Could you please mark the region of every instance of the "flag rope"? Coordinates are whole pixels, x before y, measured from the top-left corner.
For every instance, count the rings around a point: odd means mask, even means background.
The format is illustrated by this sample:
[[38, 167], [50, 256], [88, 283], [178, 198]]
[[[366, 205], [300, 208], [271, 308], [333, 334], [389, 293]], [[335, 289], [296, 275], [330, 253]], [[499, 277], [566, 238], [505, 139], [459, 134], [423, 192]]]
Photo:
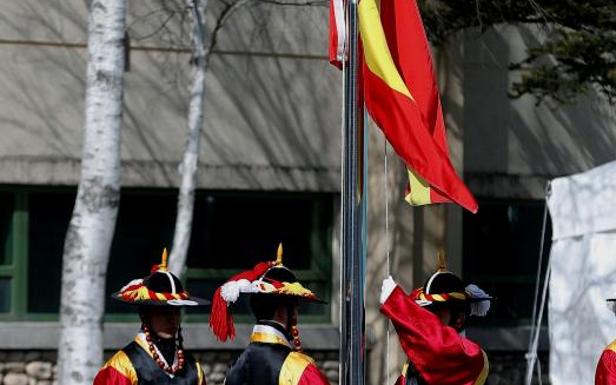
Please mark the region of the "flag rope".
[[[389, 198], [388, 167], [388, 143], [386, 138], [384, 138], [384, 180], [385, 202], [385, 237], [386, 259], [385, 278], [389, 277], [391, 274], [391, 262], [390, 253], [391, 251], [389, 235]], [[386, 332], [384, 369], [386, 374], [386, 384], [391, 385], [390, 376], [389, 364], [390, 360], [390, 344], [391, 324], [390, 320], [386, 320], [387, 324]]]

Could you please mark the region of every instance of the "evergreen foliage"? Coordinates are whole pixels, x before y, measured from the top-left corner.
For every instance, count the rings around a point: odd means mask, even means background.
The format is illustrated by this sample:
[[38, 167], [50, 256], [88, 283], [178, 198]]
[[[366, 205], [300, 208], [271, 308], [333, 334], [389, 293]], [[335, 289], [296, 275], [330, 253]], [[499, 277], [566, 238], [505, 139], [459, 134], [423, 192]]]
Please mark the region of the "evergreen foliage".
[[512, 84], [510, 96], [516, 99], [526, 94], [536, 95], [539, 104], [548, 96], [562, 103], [570, 103], [578, 96], [594, 89], [606, 97], [611, 104], [616, 104], [616, 1], [610, 0], [419, 0], [429, 39], [436, 45], [440, 44], [449, 36], [464, 29], [473, 27], [479, 28], [482, 32], [495, 25], [502, 24], [527, 24], [539, 26], [546, 38], [541, 44], [527, 48], [527, 57], [519, 62], [511, 63], [510, 69], [521, 73], [520, 79]]

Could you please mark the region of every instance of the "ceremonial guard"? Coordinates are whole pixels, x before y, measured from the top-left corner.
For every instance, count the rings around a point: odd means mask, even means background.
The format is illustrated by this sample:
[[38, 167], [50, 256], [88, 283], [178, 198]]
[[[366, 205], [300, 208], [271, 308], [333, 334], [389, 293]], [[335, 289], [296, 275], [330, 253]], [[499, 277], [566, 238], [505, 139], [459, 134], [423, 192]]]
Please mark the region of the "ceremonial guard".
[[222, 341], [235, 337], [235, 331], [229, 306], [236, 301], [241, 293], [248, 293], [250, 307], [256, 319], [256, 324], [253, 329], [248, 346], [228, 370], [225, 385], [329, 385], [328, 380], [319, 370], [312, 359], [302, 351], [297, 325], [298, 307], [303, 302], [322, 303], [313, 292], [303, 286], [297, 279], [293, 272], [282, 265], [282, 246], [279, 246], [277, 260], [258, 264], [253, 269], [234, 276], [217, 290], [212, 301], [212, 309], [210, 325], [215, 335]]
[[94, 385], [205, 385], [206, 381], [200, 366], [190, 354], [183, 350], [180, 307], [206, 305], [210, 302], [200, 298], [192, 297], [183, 288], [179, 279], [167, 270], [167, 253], [165, 249], [162, 259], [162, 263], [153, 267], [150, 275], [142, 279], [133, 280], [112, 296], [116, 300], [137, 306], [142, 324], [141, 329], [133, 341], [111, 357], [95, 377]]
[[[595, 380], [595, 385], [616, 385], [616, 339], [605, 348], [601, 356], [596, 369]], [[612, 299], [608, 299], [608, 305], [612, 311], [616, 314], [616, 298]]]
[[489, 369], [488, 359], [481, 347], [464, 336], [464, 326], [468, 315], [485, 316], [489, 310], [491, 297], [474, 285], [465, 286], [460, 278], [446, 270], [444, 259], [439, 258], [439, 269], [431, 275], [422, 288], [417, 289], [409, 295], [390, 277], [384, 280], [380, 300], [382, 313], [390, 319], [396, 329], [401, 346], [408, 358], [395, 385], [481, 385], [485, 383]]

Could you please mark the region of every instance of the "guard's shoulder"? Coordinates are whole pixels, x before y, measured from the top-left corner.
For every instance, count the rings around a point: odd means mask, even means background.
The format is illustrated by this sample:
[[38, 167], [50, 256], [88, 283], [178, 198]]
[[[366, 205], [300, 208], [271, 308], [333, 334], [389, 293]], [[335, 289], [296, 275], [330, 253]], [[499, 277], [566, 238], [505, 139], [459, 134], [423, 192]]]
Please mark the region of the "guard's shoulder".
[[616, 352], [616, 340], [614, 340], [604, 349], [607, 351], [609, 351]]
[[94, 385], [113, 383], [114, 384], [130, 384], [132, 385], [137, 384], [137, 375], [133, 365], [126, 353], [122, 349], [113, 355], [105, 364], [98, 373], [95, 379]]
[[470, 357], [475, 357], [479, 361], [484, 359], [486, 355], [484, 351], [478, 343], [466, 337], [461, 337], [461, 341], [463, 349], [466, 355]]
[[327, 382], [322, 374], [318, 369], [313, 359], [304, 353], [292, 351], [287, 356], [282, 366], [279, 377], [279, 385], [299, 385], [304, 383], [315, 384], [327, 384]]
[[104, 367], [112, 367], [123, 372], [126, 371], [135, 371], [134, 367], [127, 354], [122, 350], [120, 350], [113, 355], [106, 363]]
[[287, 358], [288, 359], [290, 358], [295, 361], [299, 363], [308, 365], [309, 364], [313, 364], [316, 362], [311, 357], [304, 353], [300, 352], [299, 352], [294, 351], [290, 352]]

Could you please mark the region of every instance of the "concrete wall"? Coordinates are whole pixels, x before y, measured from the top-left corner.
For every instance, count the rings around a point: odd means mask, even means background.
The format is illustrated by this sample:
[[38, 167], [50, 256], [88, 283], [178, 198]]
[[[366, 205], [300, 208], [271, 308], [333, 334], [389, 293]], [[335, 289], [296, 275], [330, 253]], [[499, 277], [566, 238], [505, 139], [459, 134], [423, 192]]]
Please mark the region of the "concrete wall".
[[508, 71], [508, 63], [524, 59], [525, 47], [537, 44], [544, 38], [544, 31], [535, 29], [504, 26], [480, 34], [476, 31], [466, 31], [464, 63], [464, 168], [472, 188], [483, 196], [502, 196], [507, 193], [512, 196], [542, 198], [543, 180], [553, 177], [583, 171], [616, 158], [616, 110], [594, 92], [567, 105], [560, 105], [550, 100], [537, 107], [535, 97], [527, 96], [517, 100], [510, 100], [507, 95], [511, 82], [518, 78], [519, 74]]
[[[57, 381], [57, 352], [49, 350], [22, 352], [18, 351], [0, 351], [0, 385], [59, 385]], [[222, 385], [229, 365], [235, 360], [240, 352], [235, 351], [190, 351], [200, 364], [205, 374], [207, 385]], [[337, 352], [319, 351], [310, 351], [309, 353], [315, 360], [318, 366], [326, 375], [332, 385], [338, 385], [338, 369]], [[105, 358], [109, 358], [115, 351], [105, 351]]]
[[[270, 189], [338, 191], [339, 160], [340, 74], [326, 61], [327, 39], [327, 7], [286, 7], [255, 2], [238, 9], [219, 32], [217, 48], [213, 52], [206, 81], [205, 119], [200, 160], [199, 183], [202, 188]], [[81, 145], [86, 59], [87, 2], [78, 0], [46, 2], [44, 7], [36, 0], [2, 3], [0, 17], [0, 127], [3, 137], [0, 146], [0, 183], [47, 184], [75, 184], [78, 179]], [[122, 141], [123, 185], [172, 187], [178, 184], [177, 166], [184, 148], [190, 77], [189, 20], [183, 12], [183, 1], [129, 2], [128, 24], [130, 67], [125, 76], [125, 104]], [[222, 2], [209, 1], [207, 23], [209, 41], [215, 20], [221, 10]]]

